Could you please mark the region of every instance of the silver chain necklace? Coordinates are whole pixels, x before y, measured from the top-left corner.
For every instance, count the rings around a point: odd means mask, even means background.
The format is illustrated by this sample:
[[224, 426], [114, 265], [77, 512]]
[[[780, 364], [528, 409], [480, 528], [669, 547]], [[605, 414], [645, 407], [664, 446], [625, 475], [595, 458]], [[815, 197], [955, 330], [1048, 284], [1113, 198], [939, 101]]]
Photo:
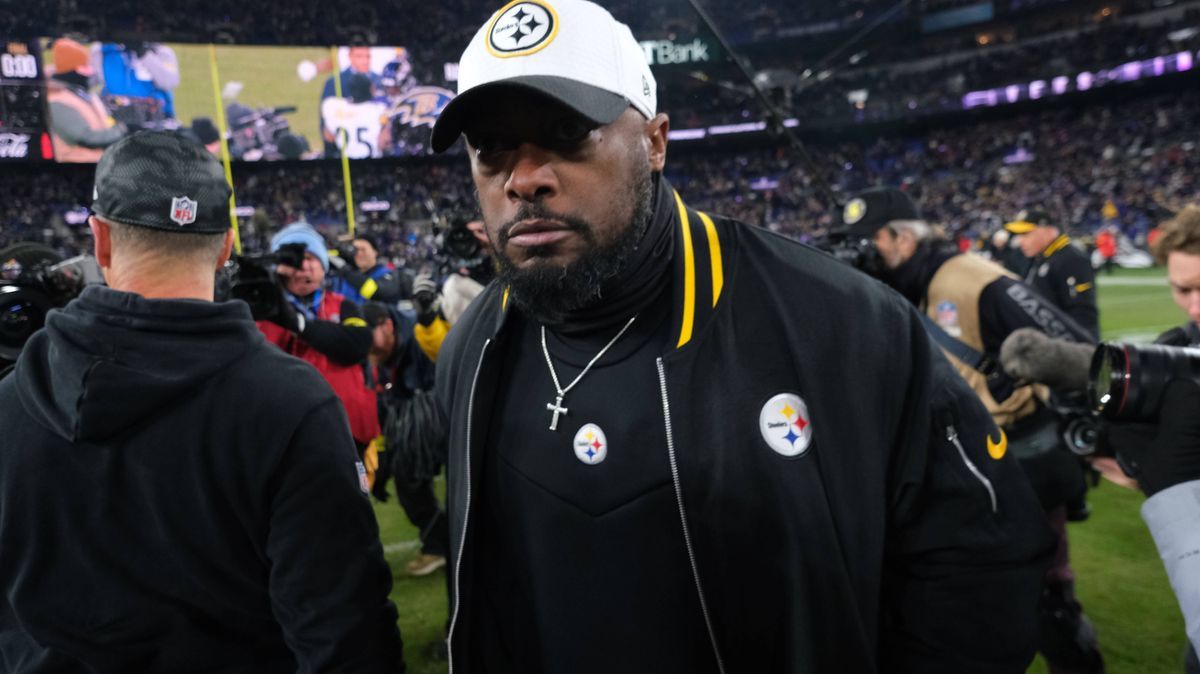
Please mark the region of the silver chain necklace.
[[565, 396], [589, 371], [592, 367], [623, 335], [631, 326], [638, 316], [634, 315], [610, 341], [587, 364], [575, 379], [568, 384], [565, 388], [561, 386], [549, 354], [546, 342], [546, 332], [545, 325], [541, 326], [541, 344], [547, 365], [556, 390], [556, 399], [554, 403], [547, 403], [546, 408], [553, 413], [549, 429], [553, 431], [557, 431], [557, 425], [560, 415], [567, 415], [569, 408], [562, 407], [561, 404]]

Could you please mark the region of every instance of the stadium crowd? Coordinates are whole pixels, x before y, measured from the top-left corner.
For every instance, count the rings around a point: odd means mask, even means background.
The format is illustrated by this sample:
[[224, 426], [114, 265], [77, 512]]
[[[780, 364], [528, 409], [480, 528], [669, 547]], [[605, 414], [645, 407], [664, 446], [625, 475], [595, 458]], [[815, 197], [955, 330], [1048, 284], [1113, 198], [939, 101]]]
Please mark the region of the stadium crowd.
[[[973, 237], [986, 236], [1014, 213], [1032, 204], [1041, 204], [1076, 233], [1088, 234], [1103, 224], [1117, 224], [1135, 241], [1161, 220], [1164, 213], [1200, 196], [1195, 145], [1200, 129], [1200, 92], [1076, 109], [1061, 109], [915, 135], [896, 135], [869, 142], [820, 143], [810, 147], [821, 176], [813, 176], [788, 148], [693, 152], [684, 141], [672, 145], [672, 152], [684, 156], [669, 167], [668, 176], [696, 205], [802, 239], [821, 233], [834, 215], [813, 183], [820, 179], [842, 194], [874, 185], [903, 185], [917, 195], [927, 216], [951, 232]], [[433, 257], [432, 223], [469, 219], [474, 213], [473, 185], [462, 162], [431, 159], [415, 163], [355, 162], [352, 169], [359, 227], [378, 234], [383, 255], [415, 267]], [[239, 164], [234, 171], [237, 205], [256, 209], [255, 216], [241, 220], [248, 248], [260, 247], [280, 226], [303, 218], [331, 234], [345, 228], [344, 192], [339, 165], [316, 162], [280, 164]], [[11, 201], [0, 223], [0, 244], [23, 240], [43, 240], [69, 254], [87, 248], [84, 226], [68, 225], [63, 217], [86, 205], [92, 179], [89, 168], [55, 169], [11, 174]], [[1109, 201], [1116, 209], [1116, 218], [1104, 216]]]

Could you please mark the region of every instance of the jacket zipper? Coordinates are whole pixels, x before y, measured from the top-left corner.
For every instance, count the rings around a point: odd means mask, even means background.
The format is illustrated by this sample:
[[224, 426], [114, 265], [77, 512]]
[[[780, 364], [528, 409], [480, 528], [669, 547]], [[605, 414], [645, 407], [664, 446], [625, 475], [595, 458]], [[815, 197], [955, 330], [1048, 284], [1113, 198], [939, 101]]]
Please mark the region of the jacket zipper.
[[447, 632], [448, 673], [454, 674], [452, 639], [457, 623], [461, 606], [461, 568], [465, 547], [471, 502], [471, 475], [470, 450], [473, 414], [473, 408], [477, 383], [486, 353], [491, 341], [490, 337], [484, 342], [473, 378], [468, 401], [464, 460], [466, 469], [465, 476], [466, 498], [464, 512], [463, 528], [457, 558], [454, 569], [455, 587], [454, 608], [450, 625]]
[[998, 509], [997, 498], [992, 484], [987, 478], [968, 457], [959, 439], [956, 429], [952, 426], [946, 426], [946, 437], [957, 449], [962, 460], [973, 475], [983, 484], [989, 495], [993, 513], [997, 513]]
[[688, 527], [675, 451], [664, 364], [663, 360], [660, 356], [656, 360], [662, 400], [669, 462], [687, 551], [704, 619], [720, 674], [725, 674], [725, 667], [718, 647], [712, 622], [698, 572], [698, 567]]

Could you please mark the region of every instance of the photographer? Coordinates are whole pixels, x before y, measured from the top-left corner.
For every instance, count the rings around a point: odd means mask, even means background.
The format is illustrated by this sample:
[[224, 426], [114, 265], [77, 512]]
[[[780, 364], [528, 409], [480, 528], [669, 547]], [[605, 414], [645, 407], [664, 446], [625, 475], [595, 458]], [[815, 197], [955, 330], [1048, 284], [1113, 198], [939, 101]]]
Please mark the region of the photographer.
[[28, 340], [12, 375], [0, 382], [0, 592], [0, 672], [371, 672], [395, 674], [404, 671], [395, 607], [388, 599], [391, 581], [342, 410], [332, 390], [311, 368], [264, 343], [244, 302], [214, 302], [215, 273], [231, 254], [230, 189], [218, 162], [201, 147], [175, 134], [143, 132], [111, 145], [96, 167], [90, 230], [109, 287], [91, 286], [63, 309], [49, 312], [45, 328]]
[[1074, 593], [1074, 574], [1069, 562], [1066, 521], [1087, 518], [1086, 483], [1080, 461], [1064, 446], [1059, 434], [1059, 418], [1047, 404], [1047, 389], [1013, 382], [997, 365], [1001, 345], [1013, 330], [1029, 327], [1056, 338], [1085, 343], [1092, 341], [1086, 331], [1001, 266], [975, 255], [964, 254], [944, 242], [920, 214], [910, 196], [897, 189], [866, 190], [847, 203], [843, 216], [843, 232], [860, 257], [856, 264], [886, 282], [923, 311], [928, 332], [983, 403], [1005, 435], [988, 448], [998, 454], [1010, 451], [1020, 462], [1045, 510], [1047, 520], [1059, 539], [1054, 563], [1046, 574], [1039, 614], [1040, 649], [1054, 674], [1072, 672], [1103, 673], [1104, 666], [1093, 629]]
[[440, 289], [434, 275], [436, 271], [427, 267], [415, 278], [413, 286], [413, 304], [418, 319], [414, 332], [422, 349], [432, 361], [436, 361], [443, 341], [451, 326], [456, 323], [474, 300], [495, 275], [491, 246], [480, 219], [453, 224], [444, 235], [441, 253], [443, 267], [450, 269]]
[[1065, 343], [1020, 329], [1009, 337], [1001, 348], [1000, 362], [1013, 377], [1075, 391], [1089, 390], [1093, 405], [1107, 421], [1101, 429], [1092, 464], [1114, 483], [1139, 488], [1148, 496], [1141, 513], [1152, 533], [1185, 617], [1189, 639], [1188, 673], [1200, 672], [1194, 649], [1200, 646], [1200, 504], [1200, 353], [1176, 347], [1200, 347], [1200, 208], [1191, 205], [1162, 226], [1163, 234], [1155, 245], [1156, 259], [1166, 266], [1173, 297], [1191, 321], [1159, 336], [1155, 345], [1103, 344], [1098, 349], [1082, 344]]
[[448, 275], [443, 285], [442, 292], [443, 297], [442, 310], [450, 325], [454, 325], [494, 276], [494, 268], [491, 262], [491, 245], [483, 228], [483, 221], [475, 219], [453, 228], [447, 233], [444, 249], [454, 264], [454, 272]]
[[285, 244], [304, 244], [306, 252], [304, 263], [298, 269], [280, 263], [274, 271], [280, 280], [282, 297], [278, 312], [267, 320], [256, 322], [266, 338], [286, 352], [310, 363], [324, 376], [342, 401], [349, 419], [351, 432], [361, 454], [380, 431], [374, 392], [366, 387], [361, 366], [366, 359], [372, 344], [372, 335], [357, 304], [323, 288], [329, 260], [324, 238], [306, 222], [288, 225], [271, 239], [271, 251], [277, 251]]
[[[1161, 393], [1162, 402], [1154, 424], [1114, 424], [1108, 429], [1107, 442], [1119, 457], [1125, 451], [1137, 456], [1135, 478], [1148, 499], [1142, 506], [1142, 515], [1152, 533], [1185, 617], [1188, 636], [1194, 650], [1190, 655], [1189, 671], [1200, 671], [1196, 665], [1195, 650], [1200, 650], [1200, 386], [1194, 369], [1190, 376], [1170, 379]], [[1154, 246], [1156, 261], [1165, 265], [1173, 299], [1189, 318], [1189, 322], [1160, 336], [1156, 342], [1163, 345], [1200, 347], [1200, 207], [1188, 206], [1162, 226], [1162, 234]]]
[[359, 234], [352, 239], [352, 248], [344, 252], [353, 254], [345, 257], [342, 254], [329, 258], [335, 274], [331, 288], [332, 291], [359, 305], [369, 301], [375, 301], [390, 305], [399, 302], [404, 296], [401, 277], [394, 269], [378, 260], [379, 251], [373, 239], [365, 235]]

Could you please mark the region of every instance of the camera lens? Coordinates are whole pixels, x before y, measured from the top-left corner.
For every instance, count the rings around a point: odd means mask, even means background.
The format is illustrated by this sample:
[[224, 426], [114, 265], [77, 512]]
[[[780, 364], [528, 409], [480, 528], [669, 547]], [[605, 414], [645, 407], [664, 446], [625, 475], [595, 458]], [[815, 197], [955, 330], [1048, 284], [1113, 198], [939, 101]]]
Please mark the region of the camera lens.
[[1101, 344], [1094, 354], [1090, 370], [1089, 396], [1093, 408], [1109, 417], [1117, 414], [1123, 405], [1128, 393], [1128, 381], [1127, 356], [1121, 345]]
[[1090, 403], [1105, 417], [1112, 420], [1134, 420], [1149, 421], [1155, 418], [1161, 403], [1162, 393], [1168, 383], [1174, 379], [1181, 378], [1200, 382], [1200, 349], [1155, 345], [1102, 344], [1097, 350], [1092, 362], [1089, 389]]
[[14, 285], [0, 286], [0, 358], [14, 361], [31, 335], [43, 326], [46, 313], [50, 305], [48, 298], [34, 290]]

